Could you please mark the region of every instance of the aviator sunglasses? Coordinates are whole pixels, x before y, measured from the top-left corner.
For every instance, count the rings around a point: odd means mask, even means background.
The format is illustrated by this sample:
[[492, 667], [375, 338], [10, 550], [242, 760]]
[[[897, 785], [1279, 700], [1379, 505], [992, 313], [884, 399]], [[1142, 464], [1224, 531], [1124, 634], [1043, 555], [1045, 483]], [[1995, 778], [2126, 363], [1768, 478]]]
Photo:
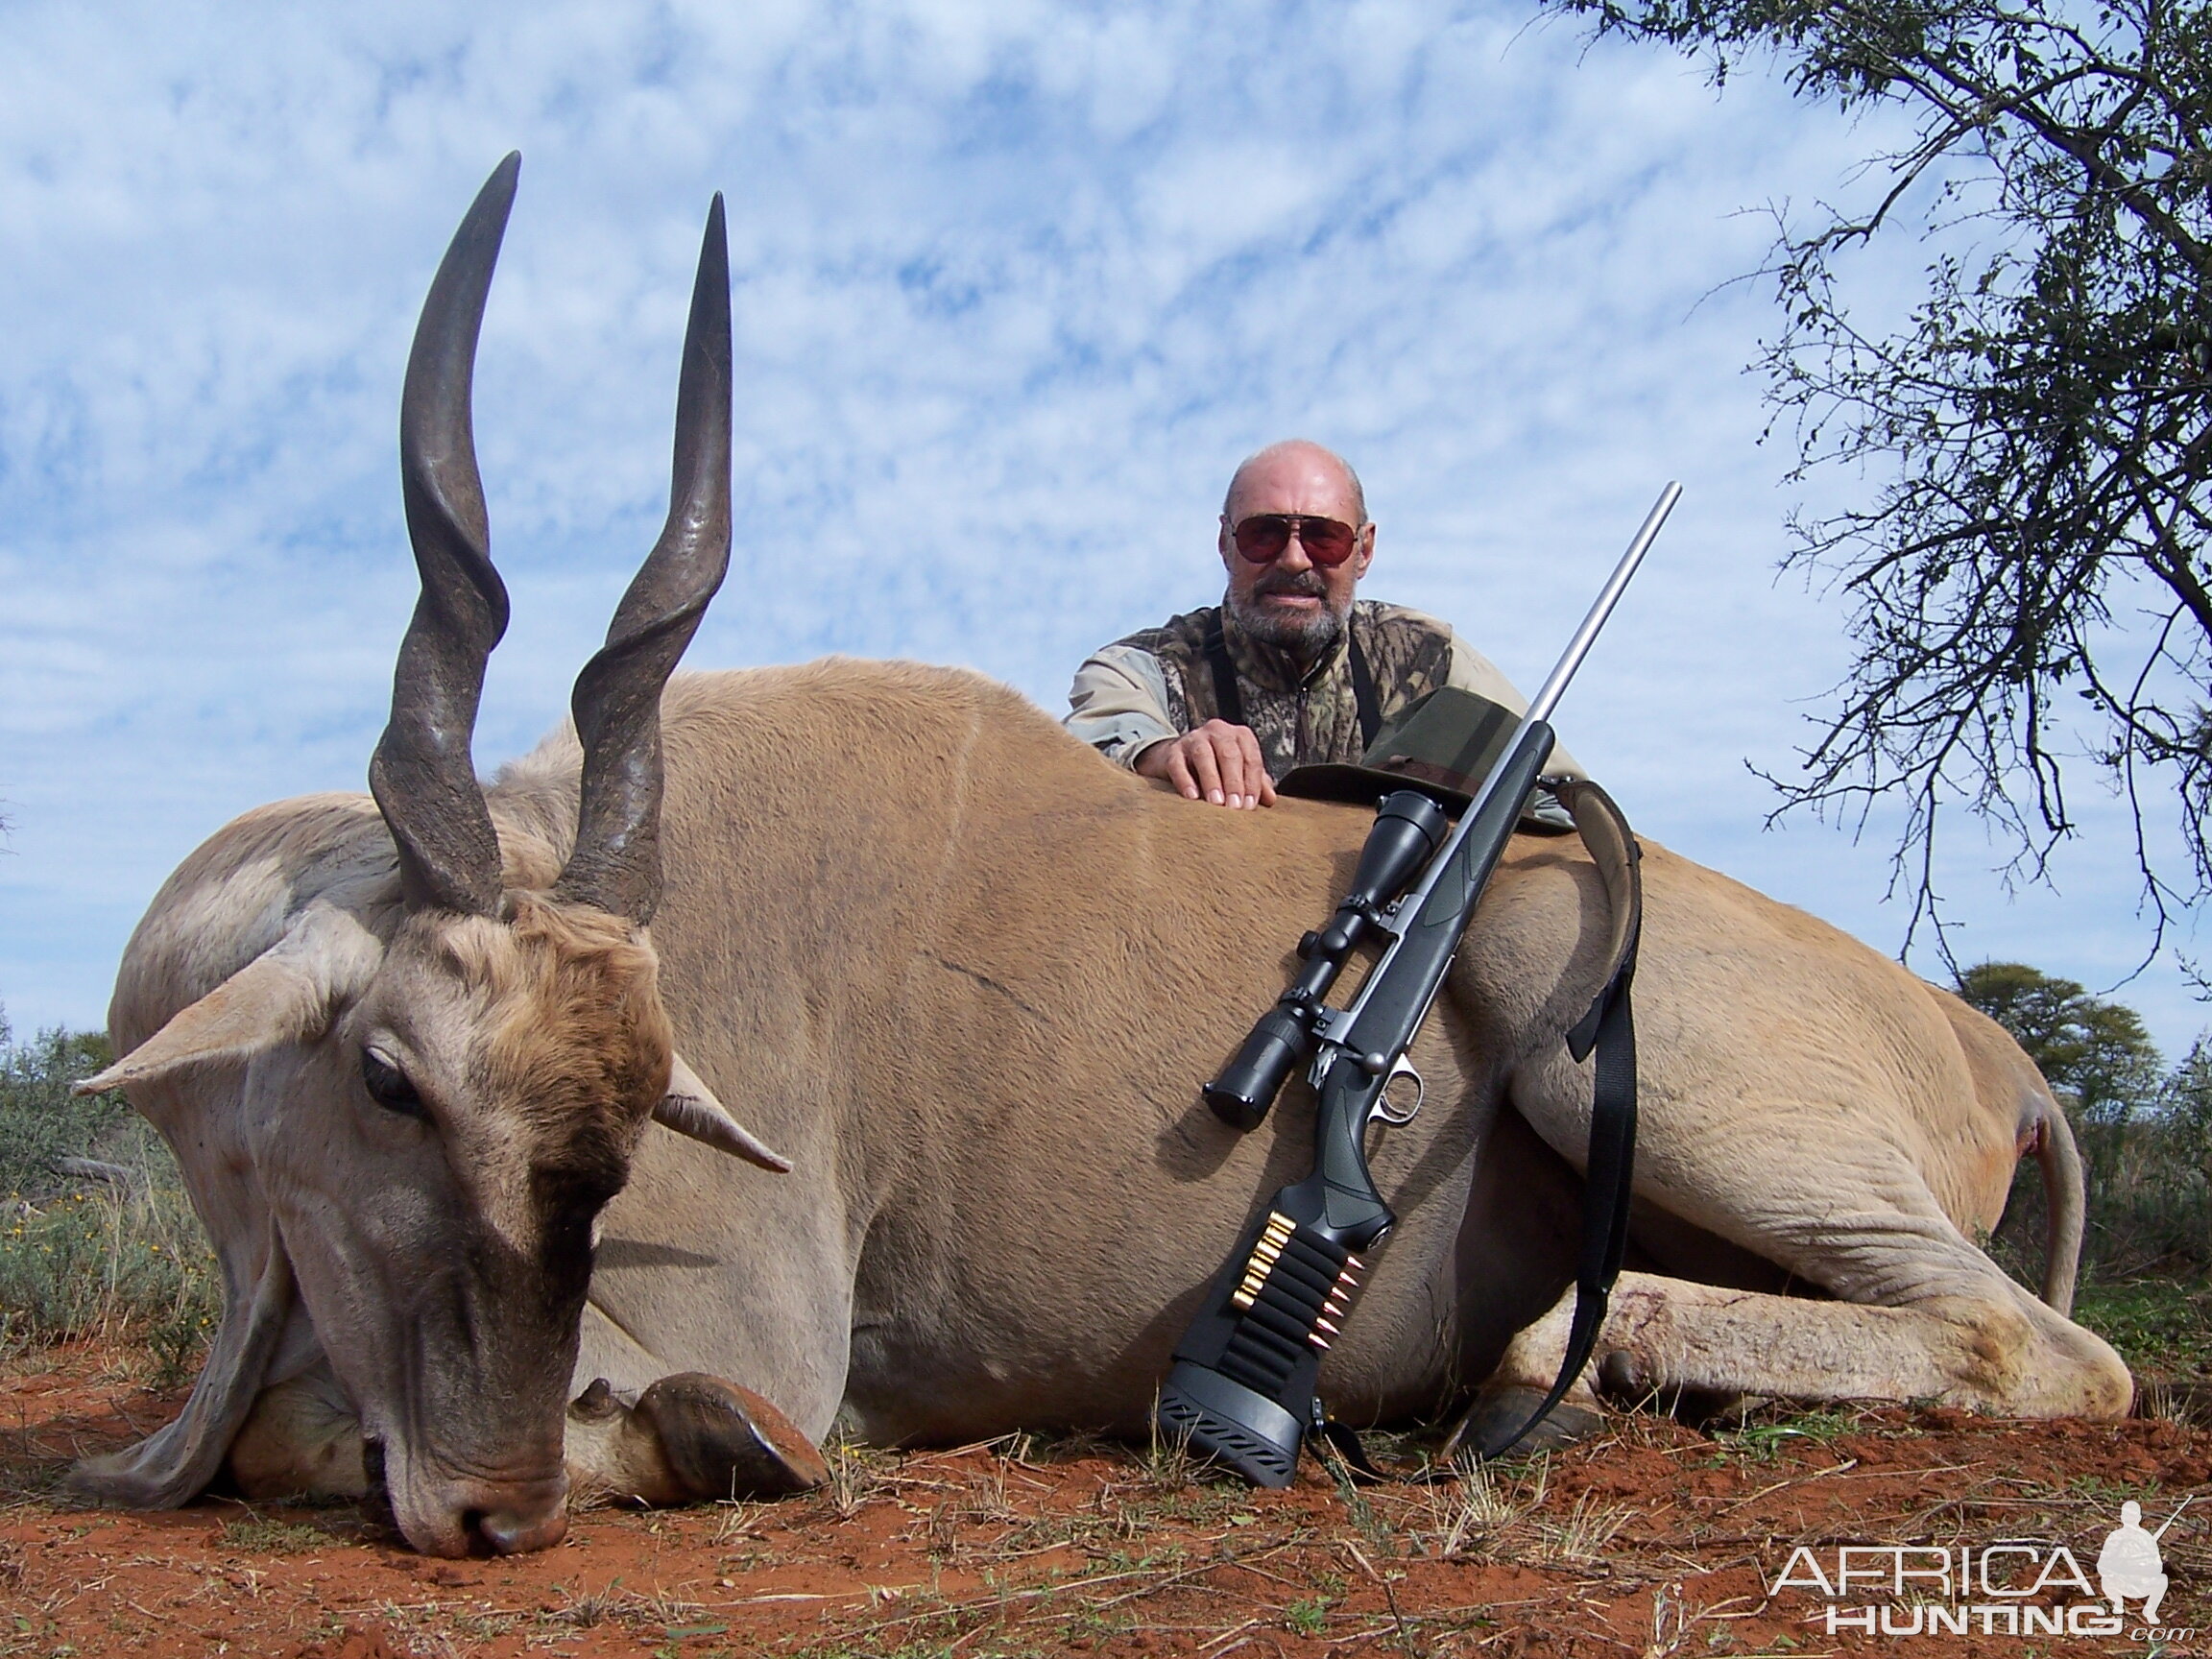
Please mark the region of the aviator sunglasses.
[[1358, 542], [1358, 528], [1334, 518], [1297, 514], [1266, 514], [1250, 517], [1234, 525], [1231, 538], [1243, 560], [1256, 565], [1271, 563], [1284, 553], [1293, 534], [1298, 537], [1310, 561], [1316, 566], [1334, 567], [1348, 561]]

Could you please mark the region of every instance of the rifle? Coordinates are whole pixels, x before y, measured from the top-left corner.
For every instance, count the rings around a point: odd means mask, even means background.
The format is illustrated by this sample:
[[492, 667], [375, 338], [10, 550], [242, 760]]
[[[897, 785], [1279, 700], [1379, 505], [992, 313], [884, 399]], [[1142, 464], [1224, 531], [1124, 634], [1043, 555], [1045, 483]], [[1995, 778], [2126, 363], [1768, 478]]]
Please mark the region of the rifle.
[[[1316, 1389], [1320, 1358], [1353, 1308], [1366, 1265], [1359, 1255], [1382, 1241], [1397, 1220], [1375, 1185], [1364, 1153], [1370, 1124], [1408, 1122], [1421, 1104], [1421, 1078], [1406, 1057], [1555, 742], [1549, 717], [1681, 493], [1668, 484], [1496, 762], [1448, 833], [1446, 807], [1419, 789], [1400, 789], [1383, 799], [1348, 892], [1326, 927], [1299, 941], [1306, 967], [1203, 1094], [1218, 1116], [1241, 1130], [1259, 1125], [1294, 1067], [1306, 1060], [1318, 1095], [1313, 1173], [1281, 1190], [1244, 1231], [1176, 1349], [1154, 1413], [1160, 1429], [1264, 1487], [1288, 1486], [1306, 1431], [1341, 1432], [1326, 1419]], [[1614, 1018], [1629, 1042], [1624, 1109], [1594, 1112], [1577, 1304], [1563, 1375], [1511, 1445], [1551, 1411], [1587, 1361], [1623, 1250], [1634, 1109], [1632, 1030], [1625, 1016], [1632, 944], [1620, 975], [1570, 1039], [1578, 1061]], [[1338, 1010], [1323, 1001], [1356, 947], [1378, 936], [1387, 943], [1349, 1006]], [[1410, 1106], [1395, 1106], [1388, 1091], [1403, 1076], [1415, 1087]], [[1607, 1094], [1607, 1055], [1599, 1053], [1600, 1096]]]

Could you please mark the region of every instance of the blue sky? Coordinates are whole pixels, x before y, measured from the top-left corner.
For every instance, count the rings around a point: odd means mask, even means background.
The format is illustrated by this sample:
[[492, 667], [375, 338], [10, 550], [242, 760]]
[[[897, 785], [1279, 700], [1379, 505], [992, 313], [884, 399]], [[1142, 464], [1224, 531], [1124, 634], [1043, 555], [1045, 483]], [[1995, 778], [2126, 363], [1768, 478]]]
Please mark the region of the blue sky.
[[[8, 7], [0, 66], [0, 775], [11, 850], [0, 857], [0, 1000], [16, 1026], [96, 1023], [127, 932], [170, 867], [226, 818], [265, 799], [361, 784], [412, 594], [394, 459], [398, 385], [414, 312], [452, 224], [500, 154], [520, 147], [524, 177], [479, 356], [477, 434], [515, 623], [493, 664], [476, 751], [486, 771], [548, 727], [664, 509], [675, 356], [699, 223], [713, 189], [730, 195], [736, 335], [738, 537], [732, 578], [690, 652], [694, 666], [789, 661], [834, 651], [973, 664], [1058, 710], [1072, 665], [1094, 645], [1217, 595], [1212, 522], [1229, 468], [1261, 443], [1298, 433], [1339, 447], [1361, 469], [1382, 533], [1368, 591], [1445, 614], [1532, 688], [1662, 481], [1682, 478], [1685, 502], [1559, 716], [1568, 740], [1651, 836], [1895, 950], [1906, 919], [1887, 903], [1885, 828], [1761, 827], [1772, 797], [1745, 763], [1782, 771], [1844, 662], [1838, 600], [1775, 572], [1791, 493], [1745, 365], [1774, 319], [1748, 271], [1772, 234], [1764, 204], [1839, 197], [1887, 129], [1801, 108], [1755, 72], [1717, 95], [1695, 67], [1651, 49], [1596, 45], [1523, 5], [626, 5]], [[2086, 833], [2059, 858], [2057, 891], [2007, 892], [1971, 823], [1959, 825], [1940, 874], [1963, 957], [2016, 956], [2102, 988], [2130, 971], [2143, 945], [2121, 813], [2087, 784]], [[1908, 302], [1923, 250], [1902, 240], [1862, 257], [1853, 287], [1876, 320]], [[2176, 1052], [2203, 1019], [2169, 963], [2123, 990]]]

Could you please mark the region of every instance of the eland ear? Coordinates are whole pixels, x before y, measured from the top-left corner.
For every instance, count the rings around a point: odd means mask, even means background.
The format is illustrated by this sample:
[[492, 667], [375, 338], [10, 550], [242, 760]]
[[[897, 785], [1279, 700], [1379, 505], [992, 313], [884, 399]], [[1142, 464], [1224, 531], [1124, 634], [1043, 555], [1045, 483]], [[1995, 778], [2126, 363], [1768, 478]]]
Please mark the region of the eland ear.
[[793, 1166], [740, 1124], [679, 1054], [674, 1057], [667, 1092], [652, 1111], [655, 1120], [673, 1131], [774, 1172], [788, 1173]]
[[212, 991], [173, 1016], [155, 1035], [103, 1071], [73, 1086], [75, 1094], [89, 1094], [161, 1076], [187, 1065], [244, 1059], [326, 1028], [338, 996], [366, 982], [381, 960], [382, 943], [350, 914], [320, 901], [303, 911], [278, 942]]

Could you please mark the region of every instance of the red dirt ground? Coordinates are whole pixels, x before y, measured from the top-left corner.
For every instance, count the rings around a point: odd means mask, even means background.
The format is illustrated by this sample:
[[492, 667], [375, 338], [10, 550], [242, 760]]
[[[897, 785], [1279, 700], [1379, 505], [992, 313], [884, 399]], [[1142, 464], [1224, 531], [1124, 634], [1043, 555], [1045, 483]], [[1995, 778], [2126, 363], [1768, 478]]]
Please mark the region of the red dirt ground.
[[1708, 1434], [1648, 1413], [1623, 1414], [1600, 1441], [1495, 1473], [1486, 1484], [1342, 1490], [1310, 1462], [1300, 1485], [1280, 1494], [1186, 1480], [1171, 1459], [1117, 1447], [1017, 1440], [955, 1452], [838, 1455], [835, 1486], [805, 1500], [651, 1513], [600, 1509], [576, 1516], [565, 1544], [532, 1557], [451, 1562], [420, 1558], [352, 1506], [305, 1508], [210, 1501], [174, 1514], [72, 1513], [47, 1496], [70, 1458], [143, 1435], [182, 1403], [132, 1382], [128, 1356], [79, 1348], [35, 1353], [0, 1369], [0, 1654], [237, 1653], [298, 1659], [396, 1659], [401, 1655], [1027, 1655], [1348, 1656], [1699, 1655], [2152, 1653], [2143, 1638], [1982, 1634], [1897, 1637], [1827, 1630], [1824, 1597], [1795, 1584], [1769, 1595], [1796, 1545], [1918, 1543], [1979, 1548], [2008, 1537], [2069, 1547], [2088, 1575], [2124, 1498], [2139, 1498], [2152, 1526], [2192, 1493], [2205, 1495], [2162, 1539], [2171, 1587], [2161, 1623], [2200, 1627], [2163, 1652], [2212, 1651], [2212, 1431], [2173, 1420], [2018, 1425], [1933, 1410], [1781, 1415]]

